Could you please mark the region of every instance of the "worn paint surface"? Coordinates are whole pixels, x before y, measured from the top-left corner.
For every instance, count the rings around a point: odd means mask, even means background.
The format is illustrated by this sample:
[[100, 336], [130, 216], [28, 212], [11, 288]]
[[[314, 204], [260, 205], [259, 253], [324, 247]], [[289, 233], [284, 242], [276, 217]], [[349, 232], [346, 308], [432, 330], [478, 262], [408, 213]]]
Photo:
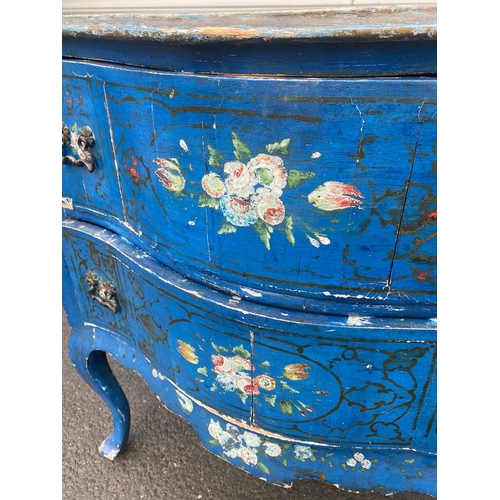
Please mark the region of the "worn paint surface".
[[215, 41], [236, 41], [244, 39], [258, 39], [266, 41], [277, 39], [314, 39], [329, 38], [354, 39], [358, 38], [381, 39], [435, 38], [437, 33], [436, 22], [436, 7], [432, 5], [405, 6], [341, 7], [322, 10], [309, 10], [211, 13], [195, 14], [191, 13], [83, 15], [63, 16], [62, 31], [63, 35], [82, 36], [95, 36], [124, 39], [151, 39], [157, 41], [177, 41], [185, 43], [205, 43]]
[[347, 312], [343, 303], [349, 301], [360, 314], [369, 313], [400, 315], [404, 310], [413, 315], [435, 316], [436, 294], [436, 163], [436, 79], [425, 78], [349, 80], [245, 78], [174, 75], [91, 64], [64, 63], [64, 120], [70, 128], [90, 123], [98, 131], [96, 172], [88, 174], [70, 167], [64, 168], [63, 196], [72, 198], [77, 215], [91, 222], [96, 210], [106, 215], [99, 222], [129, 237], [165, 264], [193, 278], [255, 300], [309, 310]]
[[[163, 402], [191, 422], [208, 449], [258, 475], [278, 484], [289, 484], [298, 472], [301, 477], [319, 477], [348, 489], [391, 491], [410, 489], [433, 493], [435, 486], [435, 329], [432, 321], [370, 318], [370, 325], [359, 326], [346, 318], [276, 309], [244, 301], [232, 302], [230, 297], [190, 281], [172, 272], [113, 232], [88, 224], [69, 219], [63, 222], [63, 254], [70, 275], [64, 289], [75, 291], [82, 318], [69, 312], [69, 321], [74, 327], [72, 349], [81, 352], [85, 343], [80, 337], [92, 337], [86, 358], [99, 348], [110, 353], [119, 361], [140, 373]], [[115, 314], [92, 299], [87, 290], [85, 275], [88, 270], [96, 272], [116, 286], [119, 309]], [[121, 419], [114, 429], [123, 433], [127, 423]]]
[[436, 45], [436, 10], [434, 6], [391, 6], [393, 7], [335, 8], [319, 11], [295, 11], [238, 13], [129, 15], [91, 16], [63, 16], [63, 58], [96, 60], [161, 70], [210, 74], [323, 76], [328, 77], [403, 75], [424, 75], [435, 74], [437, 70]]
[[[76, 137], [88, 126], [93, 132], [94, 171], [63, 164], [63, 298], [71, 327], [70, 354], [76, 369], [109, 405], [115, 427], [99, 450], [112, 460], [126, 447], [130, 424], [128, 402], [108, 366], [105, 352], [142, 375], [162, 403], [191, 422], [207, 449], [257, 476], [285, 487], [298, 477], [316, 477], [352, 490], [390, 492], [410, 490], [436, 494], [436, 28], [435, 8], [394, 6], [253, 14], [70, 16], [63, 18], [63, 127], [70, 134], [62, 153], [76, 156]], [[95, 275], [113, 295], [98, 301], [87, 279]]]

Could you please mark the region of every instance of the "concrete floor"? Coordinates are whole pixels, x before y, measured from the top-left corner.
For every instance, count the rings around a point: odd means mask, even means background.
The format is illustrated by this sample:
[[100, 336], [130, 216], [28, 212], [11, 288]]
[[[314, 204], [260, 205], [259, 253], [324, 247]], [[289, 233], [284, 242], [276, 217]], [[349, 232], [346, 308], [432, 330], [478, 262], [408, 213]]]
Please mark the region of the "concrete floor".
[[97, 453], [97, 447], [113, 428], [110, 413], [102, 401], [79, 376], [72, 365], [67, 352], [69, 328], [63, 313], [62, 411], [62, 500], [151, 500], [155, 499], [168, 500], [323, 500], [379, 500], [386, 497], [396, 500], [430, 500], [431, 496], [408, 492], [400, 493], [387, 497], [377, 493], [358, 494], [339, 490], [334, 486], [311, 479], [297, 481], [291, 488], [285, 489], [265, 482], [231, 465], [203, 448], [191, 426], [183, 419], [167, 410], [146, 387], [142, 378], [134, 372], [126, 369], [111, 359], [110, 364], [129, 401], [131, 412], [131, 430], [127, 450], [113, 462], [103, 458]]

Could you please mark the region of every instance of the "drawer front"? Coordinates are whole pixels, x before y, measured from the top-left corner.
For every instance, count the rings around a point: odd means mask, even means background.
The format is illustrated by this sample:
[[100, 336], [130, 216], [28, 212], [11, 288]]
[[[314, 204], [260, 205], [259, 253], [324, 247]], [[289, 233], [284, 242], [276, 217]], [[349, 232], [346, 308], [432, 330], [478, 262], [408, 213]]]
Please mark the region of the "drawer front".
[[[278, 436], [317, 443], [344, 446], [363, 445], [376, 448], [399, 447], [429, 452], [436, 451], [433, 433], [425, 432], [434, 417], [436, 395], [434, 385], [436, 336], [432, 322], [425, 320], [347, 318], [279, 309], [236, 299], [194, 283], [168, 270], [146, 254], [113, 233], [81, 222], [66, 220], [64, 224], [63, 250], [72, 278], [71, 286], [76, 287], [85, 321], [100, 328], [116, 332], [138, 355], [147, 359], [150, 369], [181, 388], [189, 397], [206, 407]], [[116, 308], [95, 296], [108, 280], [115, 286]], [[94, 288], [89, 283], [89, 270], [99, 281]], [[147, 379], [152, 373], [141, 374]]]
[[[226, 338], [233, 338], [235, 346], [243, 353], [251, 352], [248, 329], [233, 327], [231, 320], [211, 313], [209, 305], [195, 298], [202, 293], [195, 287], [191, 289], [187, 280], [176, 274], [166, 272], [164, 281], [156, 273], [153, 279], [147, 267], [141, 264], [151, 260], [142, 251], [126, 243], [121, 252], [112, 245], [124, 239], [95, 226], [72, 221], [63, 223], [63, 256], [70, 272], [72, 282], [65, 285], [65, 292], [75, 289], [84, 322], [112, 332], [127, 344], [136, 357], [143, 357], [152, 371], [143, 375], [146, 380], [151, 379], [151, 373], [178, 386], [193, 398], [241, 421], [250, 422], [250, 403], [244, 398], [233, 401], [216, 397], [212, 389], [213, 381], [204, 367], [209, 367], [213, 353], [211, 345], [224, 345]], [[117, 293], [111, 301], [99, 300], [98, 293], [109, 282]], [[194, 342], [206, 344], [207, 348], [193, 347]], [[96, 286], [88, 285], [91, 277], [97, 280]]]
[[134, 242], [153, 253], [158, 260], [196, 279], [265, 302], [287, 302], [288, 307], [329, 309], [330, 304], [343, 301], [389, 309], [420, 307], [421, 314], [435, 315], [436, 265], [436, 150], [435, 79], [394, 79], [336, 80], [279, 78], [210, 77], [151, 72], [67, 62], [66, 73], [89, 74], [88, 79], [102, 91], [108, 126], [121, 189], [109, 191], [114, 205], [123, 207], [123, 226], [116, 230], [128, 230]]
[[[63, 77], [62, 98], [63, 144], [62, 156], [70, 157], [80, 161], [84, 159], [87, 164], [74, 165], [70, 162], [63, 162], [62, 171], [62, 184], [63, 206], [70, 210], [74, 207], [84, 207], [90, 210], [95, 210], [114, 219], [123, 220], [123, 212], [119, 187], [119, 180], [117, 176], [109, 130], [105, 116], [105, 109], [102, 103], [102, 86], [96, 85], [95, 81], [89, 75], [83, 76], [68, 74]], [[78, 145], [78, 139], [87, 127], [90, 131], [93, 141], [87, 150], [92, 159], [87, 159], [84, 151]]]
[[269, 394], [264, 390], [254, 400], [255, 425], [299, 439], [310, 439], [323, 444], [377, 446], [381, 445], [416, 448], [421, 451], [434, 451], [436, 446], [435, 436], [420, 436], [420, 427], [426, 427], [433, 417], [435, 397], [428, 387], [435, 377], [436, 345], [434, 341], [421, 342], [419, 332], [411, 329], [397, 334], [407, 336], [406, 341], [391, 338], [389, 331], [371, 330], [368, 321], [364, 328], [355, 329], [354, 337], [350, 328], [330, 328], [328, 339], [323, 331], [315, 333], [313, 328], [307, 327], [294, 337], [267, 329], [255, 334], [254, 359], [255, 366], [272, 378], [276, 385], [272, 398], [261, 396]]

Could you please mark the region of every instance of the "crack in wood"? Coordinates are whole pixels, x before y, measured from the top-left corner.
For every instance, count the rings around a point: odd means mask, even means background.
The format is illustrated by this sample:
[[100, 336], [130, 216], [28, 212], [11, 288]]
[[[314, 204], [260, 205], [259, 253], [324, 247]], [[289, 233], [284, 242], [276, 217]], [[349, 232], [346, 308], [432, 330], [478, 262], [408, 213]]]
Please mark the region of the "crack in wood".
[[415, 145], [412, 154], [410, 172], [406, 184], [401, 214], [396, 233], [395, 243], [389, 271], [389, 275], [386, 286], [388, 294], [391, 290], [391, 286], [393, 278], [394, 268], [398, 245], [407, 204], [409, 191], [411, 184], [415, 161], [417, 153], [423, 122], [421, 119], [421, 112], [426, 102], [424, 99], [418, 110], [418, 123], [419, 123], [416, 136]]
[[106, 90], [106, 85], [104, 82], [102, 85], [102, 89], [104, 100], [104, 104], [107, 118], [111, 144], [112, 148], [117, 178], [118, 187], [123, 214], [123, 220], [124, 224], [132, 230], [132, 226], [128, 222], [127, 212], [126, 208], [123, 194], [123, 190], [119, 168], [117, 156], [116, 157], [117, 149], [115, 146], [114, 136], [110, 111], [108, 102], [108, 98]]
[[255, 405], [254, 407], [255, 399], [254, 393], [255, 375], [255, 367], [254, 344], [254, 332], [250, 330], [250, 335], [251, 357], [251, 385], [252, 389], [251, 394], [250, 419], [250, 425], [253, 426], [255, 425]]

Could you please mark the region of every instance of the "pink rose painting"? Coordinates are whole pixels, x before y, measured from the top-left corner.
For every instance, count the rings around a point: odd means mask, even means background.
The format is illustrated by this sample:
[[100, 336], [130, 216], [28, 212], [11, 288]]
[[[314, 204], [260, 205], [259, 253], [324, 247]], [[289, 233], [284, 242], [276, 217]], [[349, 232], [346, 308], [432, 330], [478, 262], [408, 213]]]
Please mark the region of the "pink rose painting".
[[[252, 228], [267, 249], [271, 251], [271, 240], [276, 231], [281, 231], [292, 246], [297, 244], [296, 233], [299, 229], [307, 242], [317, 249], [330, 245], [331, 239], [326, 232], [332, 231], [328, 226], [332, 219], [317, 229], [311, 226], [318, 215], [328, 217], [334, 212], [343, 212], [360, 208], [363, 203], [364, 195], [354, 186], [334, 179], [328, 180], [316, 186], [312, 191], [295, 195], [291, 204], [289, 196], [288, 207], [283, 195], [317, 176], [314, 168], [310, 171], [294, 168], [297, 162], [289, 153], [291, 138], [265, 145], [266, 153], [260, 152], [254, 156], [242, 139], [234, 133], [231, 134], [235, 158], [228, 161], [211, 146], [207, 145], [210, 155], [207, 164], [222, 170], [206, 172], [199, 181], [186, 180], [183, 167], [176, 158], [156, 158], [152, 161], [158, 165], [155, 173], [163, 187], [175, 195], [194, 195], [188, 192], [188, 186], [200, 183], [202, 190], [198, 197], [198, 207], [220, 211], [223, 218], [222, 227], [217, 231], [219, 235], [234, 233], [240, 228]], [[316, 152], [309, 157], [307, 161], [324, 162], [326, 155]], [[140, 181], [137, 172], [130, 170], [135, 182]], [[180, 144], [185, 153], [190, 150], [182, 140]], [[300, 210], [300, 214], [290, 213], [290, 209]], [[312, 207], [316, 209], [313, 217], [309, 216]], [[302, 203], [309, 204], [302, 208], [296, 208]], [[284, 159], [288, 155], [286, 165]]]
[[[287, 213], [286, 205], [282, 198], [286, 188], [294, 188], [303, 181], [315, 177], [314, 172], [305, 172], [294, 169], [288, 171], [282, 156], [288, 154], [290, 138], [266, 146], [268, 153], [260, 153], [250, 158], [246, 164], [242, 161], [245, 155], [250, 156], [250, 151], [240, 138], [232, 133], [236, 160], [224, 163], [222, 173], [210, 172], [204, 175], [201, 180], [202, 194], [199, 199], [199, 206], [220, 210], [226, 221], [218, 234], [233, 233], [240, 227], [252, 227], [259, 235], [267, 250], [271, 248], [271, 238], [275, 227], [284, 232], [289, 243], [295, 245], [296, 241], [294, 233], [294, 216]], [[324, 214], [334, 211], [356, 208], [362, 204], [363, 195], [355, 186], [331, 180], [317, 186], [306, 198], [308, 202]], [[330, 244], [330, 238], [323, 232], [302, 224], [306, 239], [312, 246], [319, 248]], [[322, 156], [318, 154], [311, 157], [317, 159]], [[217, 153], [211, 148], [211, 153]]]

